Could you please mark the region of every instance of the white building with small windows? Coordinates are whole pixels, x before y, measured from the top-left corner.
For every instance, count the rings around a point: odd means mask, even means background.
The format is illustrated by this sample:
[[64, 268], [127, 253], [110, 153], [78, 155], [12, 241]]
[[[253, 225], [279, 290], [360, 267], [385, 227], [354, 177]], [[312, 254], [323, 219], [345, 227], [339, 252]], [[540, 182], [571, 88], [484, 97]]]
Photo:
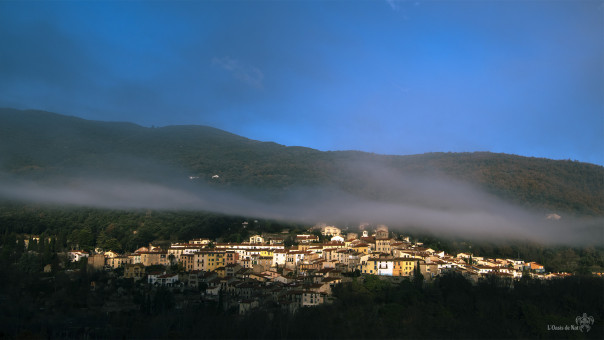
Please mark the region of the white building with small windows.
[[278, 249], [273, 251], [273, 257], [272, 266], [282, 267], [285, 266], [287, 257], [288, 250], [280, 249]]
[[255, 235], [250, 237], [249, 242], [253, 244], [264, 244], [265, 242], [264, 238], [260, 235]]

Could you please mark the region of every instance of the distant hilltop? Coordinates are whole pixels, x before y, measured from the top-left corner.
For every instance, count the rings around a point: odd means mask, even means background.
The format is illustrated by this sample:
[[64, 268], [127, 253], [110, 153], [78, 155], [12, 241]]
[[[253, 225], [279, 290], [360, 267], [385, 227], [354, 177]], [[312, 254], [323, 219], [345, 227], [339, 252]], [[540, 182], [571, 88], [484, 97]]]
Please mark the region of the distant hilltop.
[[41, 181], [73, 174], [89, 173], [128, 178], [142, 177], [150, 181], [176, 177], [208, 183], [213, 186], [260, 188], [277, 192], [303, 186], [330, 186], [346, 192], [380, 201], [388, 201], [398, 194], [388, 182], [428, 175], [441, 176], [473, 185], [512, 203], [540, 210], [545, 214], [604, 216], [604, 167], [575, 161], [563, 161], [486, 152], [462, 153], [433, 153], [403, 156], [374, 154], [356, 151], [339, 151], [325, 152], [303, 147], [288, 147], [270, 142], [255, 141], [207, 126], [173, 126], [149, 128], [130, 123], [93, 121], [48, 112], [28, 110], [0, 109], [0, 178], [13, 176]]

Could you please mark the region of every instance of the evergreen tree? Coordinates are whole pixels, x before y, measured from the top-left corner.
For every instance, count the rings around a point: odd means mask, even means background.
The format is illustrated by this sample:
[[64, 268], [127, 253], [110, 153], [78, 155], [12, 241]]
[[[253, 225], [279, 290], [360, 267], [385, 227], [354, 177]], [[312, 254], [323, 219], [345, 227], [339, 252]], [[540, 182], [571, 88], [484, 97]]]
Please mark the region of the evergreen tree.
[[418, 260], [414, 269], [414, 273], [413, 280], [414, 284], [419, 288], [423, 287], [423, 284], [425, 279], [422, 273], [421, 274], [420, 261]]

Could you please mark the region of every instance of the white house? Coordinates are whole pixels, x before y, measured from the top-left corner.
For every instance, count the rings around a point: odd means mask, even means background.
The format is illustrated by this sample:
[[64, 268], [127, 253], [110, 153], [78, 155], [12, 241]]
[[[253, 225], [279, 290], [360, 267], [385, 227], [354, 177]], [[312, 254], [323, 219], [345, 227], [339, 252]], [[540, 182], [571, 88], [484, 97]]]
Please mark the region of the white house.
[[265, 241], [263, 237], [259, 235], [255, 235], [250, 237], [249, 242], [253, 244], [264, 244]]
[[157, 279], [156, 283], [163, 286], [172, 286], [176, 283], [177, 283], [179, 279], [178, 274], [165, 274], [157, 277]]
[[494, 268], [486, 266], [480, 265], [475, 265], [471, 267], [479, 274], [485, 274], [493, 272]]
[[67, 253], [72, 263], [73, 262], [77, 262], [82, 259], [84, 258], [88, 258], [89, 257], [89, 253], [81, 250], [74, 250]]
[[272, 266], [277, 266], [281, 267], [285, 266], [286, 261], [287, 257], [287, 252], [289, 251], [282, 249], [278, 249], [273, 251], [273, 257]]
[[331, 241], [334, 242], [343, 242], [345, 241], [343, 237], [338, 235], [336, 236], [331, 237]]
[[149, 273], [147, 276], [148, 282], [147, 280], [148, 284], [154, 284], [156, 283], [159, 276], [163, 275], [163, 273]]

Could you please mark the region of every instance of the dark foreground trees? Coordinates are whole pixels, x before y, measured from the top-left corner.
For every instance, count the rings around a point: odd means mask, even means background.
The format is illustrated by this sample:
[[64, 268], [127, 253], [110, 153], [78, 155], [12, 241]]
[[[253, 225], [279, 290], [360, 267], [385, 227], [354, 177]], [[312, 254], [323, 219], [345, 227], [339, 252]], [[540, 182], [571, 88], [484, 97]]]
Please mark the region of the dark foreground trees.
[[[382, 283], [377, 277], [367, 277], [364, 283], [356, 282], [343, 285], [336, 291], [337, 301], [332, 305], [302, 311], [294, 316], [296, 328], [290, 335], [294, 337], [313, 338], [320, 336], [327, 338], [523, 338], [530, 337], [553, 338], [602, 338], [604, 334], [602, 311], [604, 303], [604, 281], [600, 278], [578, 277], [549, 281], [524, 280], [516, 283], [512, 290], [495, 277], [482, 280], [474, 286], [461, 275], [449, 274], [438, 278], [433, 284], [418, 288], [412, 281], [404, 281], [400, 284], [389, 285]], [[548, 325], [576, 325], [575, 319], [584, 313], [594, 317], [595, 323], [587, 334], [577, 331], [554, 332], [548, 329]], [[314, 328], [303, 325], [319, 325]]]
[[[411, 280], [391, 283], [374, 276], [362, 276], [335, 288], [334, 303], [300, 310], [294, 316], [278, 309], [258, 309], [242, 317], [232, 310], [225, 311], [214, 303], [201, 303], [197, 293], [184, 294], [180, 292], [148, 287], [112, 277], [110, 273], [87, 272], [55, 273], [52, 277], [23, 271], [19, 267], [3, 262], [0, 268], [0, 277], [12, 279], [1, 282], [0, 337], [87, 338], [283, 338], [319, 339], [400, 338], [604, 338], [603, 318], [604, 294], [604, 279], [595, 277], [572, 277], [553, 281], [522, 280], [515, 283], [513, 289], [495, 277], [485, 279], [473, 284], [458, 274], [443, 275], [430, 284], [419, 285]], [[589, 332], [548, 330], [548, 326], [576, 326], [575, 319], [585, 313], [595, 319]], [[112, 310], [110, 301], [119, 306], [130, 306], [120, 311]], [[181, 304], [187, 298], [191, 303]]]

